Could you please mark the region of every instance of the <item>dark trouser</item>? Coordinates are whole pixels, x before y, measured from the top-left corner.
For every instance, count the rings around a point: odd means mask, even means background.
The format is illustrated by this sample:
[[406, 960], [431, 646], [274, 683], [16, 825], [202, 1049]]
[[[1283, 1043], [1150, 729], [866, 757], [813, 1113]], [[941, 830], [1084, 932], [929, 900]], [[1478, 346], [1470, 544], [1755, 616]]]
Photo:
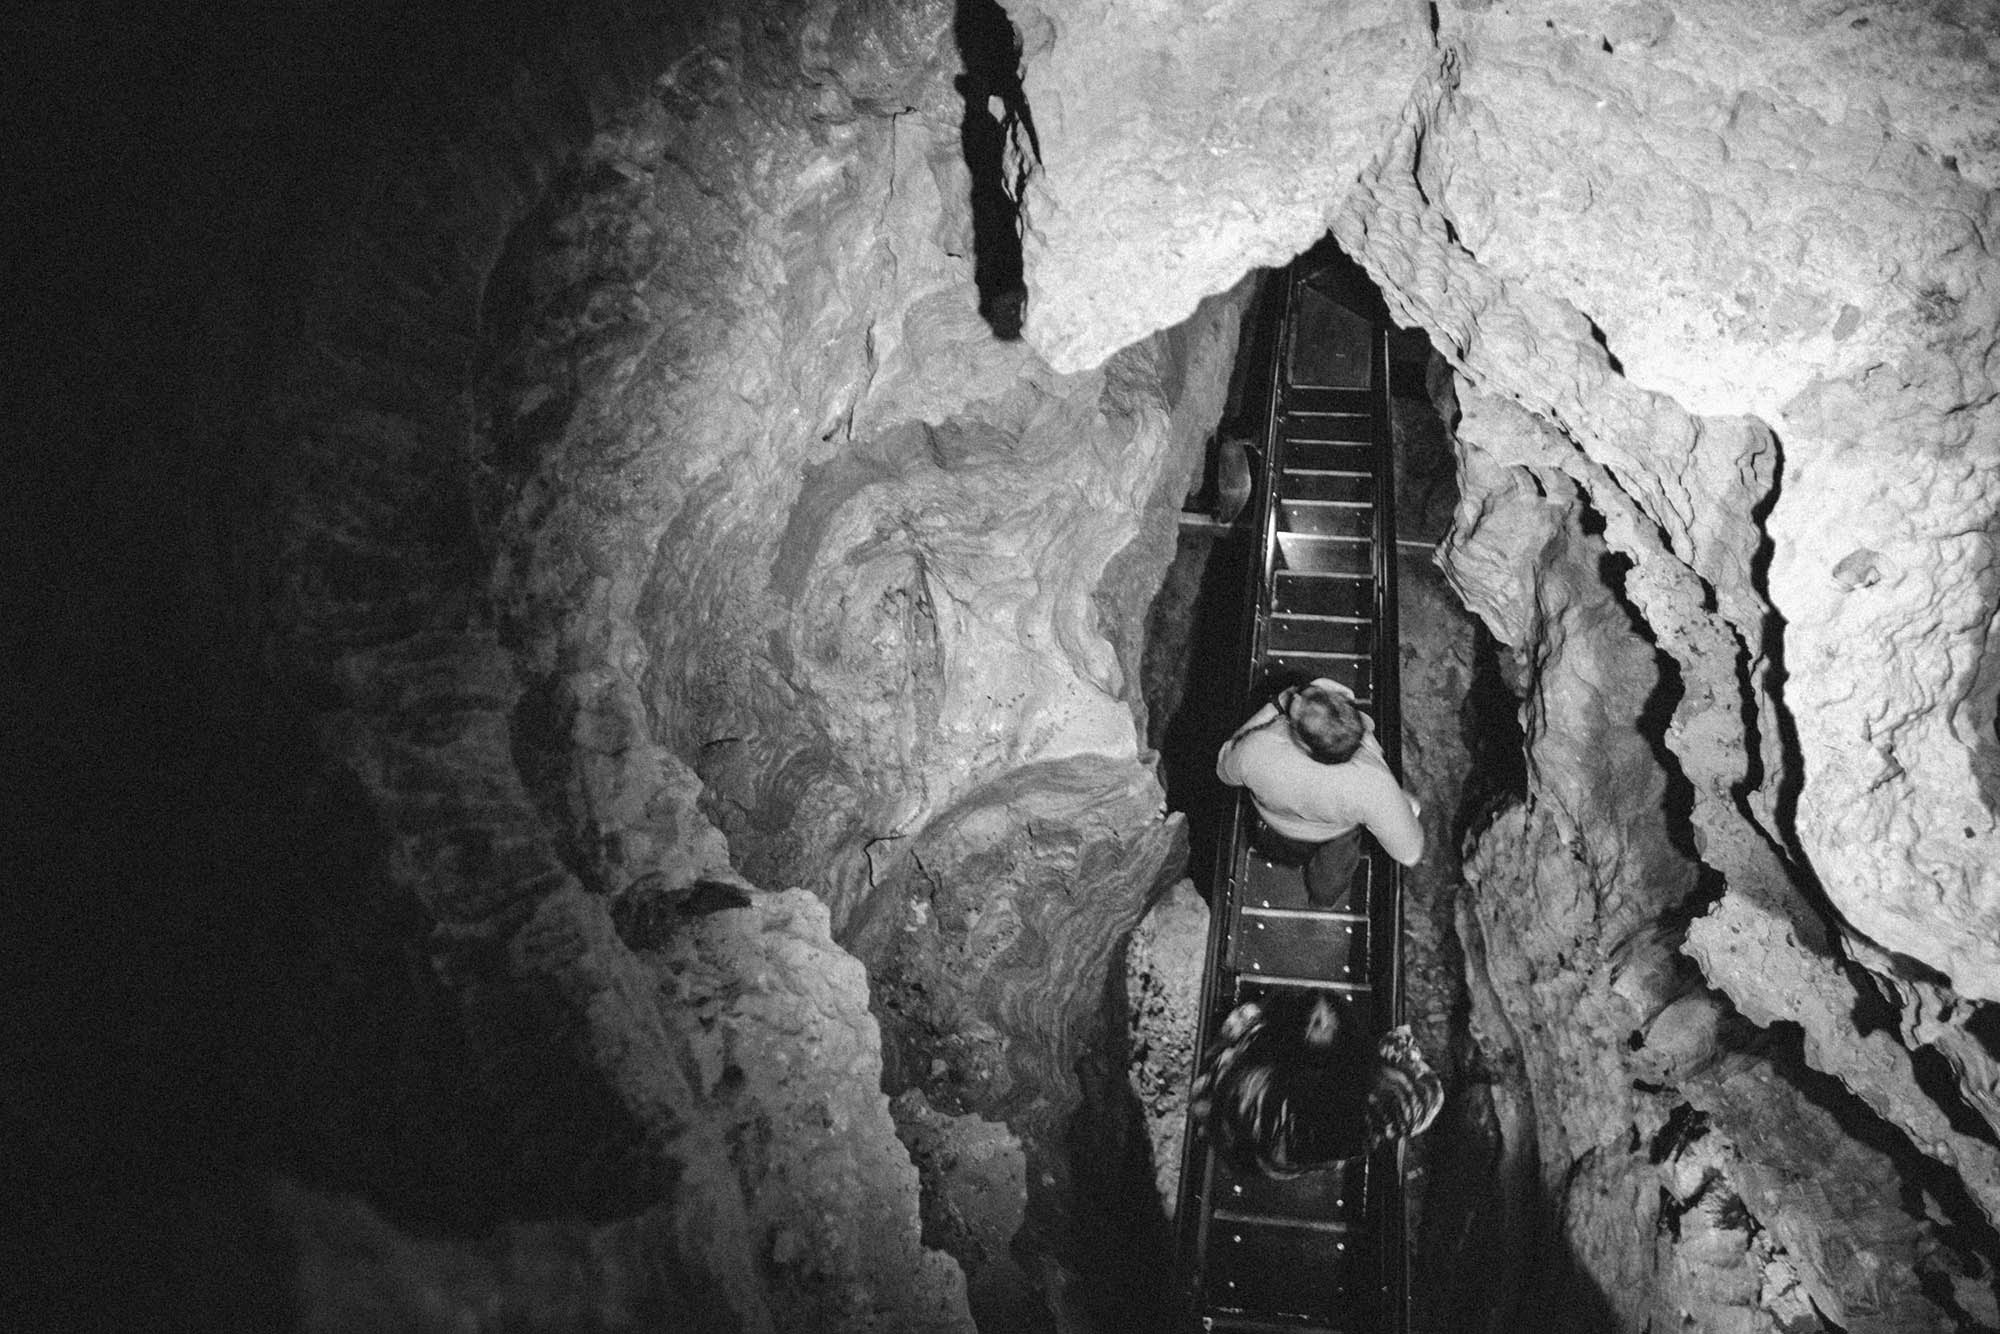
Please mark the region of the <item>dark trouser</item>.
[[1341, 901], [1362, 858], [1364, 829], [1360, 826], [1327, 842], [1315, 844], [1282, 836], [1259, 820], [1254, 845], [1276, 864], [1303, 867], [1306, 894], [1309, 904], [1320, 907], [1334, 906]]

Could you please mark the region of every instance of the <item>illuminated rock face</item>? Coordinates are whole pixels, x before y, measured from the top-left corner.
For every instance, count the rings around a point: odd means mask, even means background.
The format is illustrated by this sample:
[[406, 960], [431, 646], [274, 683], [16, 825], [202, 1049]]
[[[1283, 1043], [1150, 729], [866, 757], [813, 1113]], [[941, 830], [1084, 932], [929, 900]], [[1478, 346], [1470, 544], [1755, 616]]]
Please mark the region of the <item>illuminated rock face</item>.
[[[1649, 1212], [1673, 1109], [1694, 1107], [1744, 1165], [1726, 1183], [1759, 1221], [1728, 1246], [1781, 1274], [1734, 1319], [1778, 1320], [1805, 1295], [1841, 1321], [1903, 1329], [1949, 1322], [1910, 1282], [1853, 1291], [1838, 1266], [1812, 1260], [1831, 1235], [1867, 1235], [1871, 1272], [1905, 1270], [1930, 1230], [1864, 1184], [1883, 1168], [1858, 1147], [1826, 1156], [1830, 1178], [1854, 1182], [1811, 1205], [1771, 1183], [1797, 1180], [1781, 1083], [1724, 1072], [1753, 1042], [1740, 1025], [1798, 1024], [1804, 1065], [1832, 1077], [1895, 1132], [1897, 1172], [1954, 1183], [1958, 1219], [1988, 1240], [2000, 1207], [1990, 1003], [2000, 998], [2000, 877], [1995, 876], [1992, 542], [2000, 269], [1993, 257], [2000, 92], [1991, 15], [1864, 6], [1390, 4], [1341, 7], [1339, 41], [1281, 5], [1187, 11], [1168, 23], [1159, 5], [1016, 2], [1046, 170], [1028, 187], [1030, 339], [1060, 365], [1088, 365], [1126, 339], [1125, 314], [1082, 275], [1172, 251], [1153, 308], [1187, 309], [1219, 254], [1296, 250], [1324, 223], [1374, 275], [1400, 318], [1426, 328], [1459, 375], [1462, 510], [1443, 562], [1457, 589], [1514, 657], [1530, 768], [1529, 797], [1471, 845], [1468, 949], [1483, 968], [1483, 1039], [1524, 1056], [1545, 1189], [1561, 1194], [1580, 1280], [1625, 1328], [1718, 1298], [1684, 1265], [1648, 1278]], [[1307, 130], [1339, 177], [1302, 217], [1283, 148], [1203, 157], [1193, 145], [1256, 137], [1272, 106], [1318, 106], [1334, 72], [1353, 101]], [[1952, 1260], [1926, 1280], [1989, 1322], [1993, 1308]], [[1145, 129], [1198, 106], [1203, 123], [1148, 144]], [[1186, 88], [1276, 48], [1256, 77]], [[1917, 1076], [1941, 1054], [1960, 1091]], [[1899, 1019], [1856, 1021], [1887, 993]], [[1102, 69], [1150, 72], [1108, 89]]]
[[[991, 1257], [1007, 1208], [945, 1237], [988, 1312], [1060, 1290], [1091, 1191], [1068, 1139], [1121, 1035], [1102, 1007], [1118, 942], [1175, 877], [1182, 845], [1138, 741], [1140, 627], [1232, 358], [1238, 281], [1333, 231], [1458, 372], [1461, 511], [1443, 563], [1522, 688], [1528, 798], [1472, 832], [1460, 915], [1478, 1056], [1505, 1070], [1496, 1121], [1538, 1178], [1574, 1263], [1524, 1287], [1547, 1328], [1641, 1328], [1702, 1310], [1724, 1328], [1798, 1328], [1813, 1304], [1849, 1329], [1945, 1327], [1950, 1303], [1990, 1320], [1960, 1242], [1905, 1211], [1884, 1183], [1926, 1181], [1966, 1236], [2000, 1212], [2000, 1157], [1918, 1081], [1913, 1048], [1944, 1053], [1973, 1112], [1997, 1123], [1990, 1003], [2000, 1000], [1991, 555], [2000, 99], [1977, 16], [1809, 6], [1011, 2], [1040, 162], [1026, 190], [1027, 340], [1000, 342], [981, 318], [950, 5], [664, 6], [577, 29], [358, 220], [252, 433], [266, 474], [241, 531], [246, 565], [269, 572], [271, 649], [313, 700], [322, 753], [355, 784], [469, 1056], [474, 1094], [516, 1114], [495, 1163], [549, 1210], [621, 1214], [605, 1231], [516, 1234], [522, 1254], [588, 1243], [703, 1297], [645, 1311], [711, 1328], [967, 1328], [965, 1282], [918, 1234], [917, 1178], [895, 1128], [932, 1169], [960, 1144], [992, 1182], [1020, 1182], [1033, 1274]], [[1841, 1130], [1836, 1079], [1890, 1129], [1886, 1147]], [[1888, 1024], [1857, 1025], [1858, 983], [1886, 988]], [[1797, 1053], [1755, 1030], [1782, 1018], [1805, 1035]]]

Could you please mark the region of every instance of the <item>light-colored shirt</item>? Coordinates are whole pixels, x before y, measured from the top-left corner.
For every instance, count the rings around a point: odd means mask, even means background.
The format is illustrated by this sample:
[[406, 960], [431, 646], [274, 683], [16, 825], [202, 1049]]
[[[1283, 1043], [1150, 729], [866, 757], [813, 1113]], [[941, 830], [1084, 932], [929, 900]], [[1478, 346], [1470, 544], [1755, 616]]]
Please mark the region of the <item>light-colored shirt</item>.
[[[1386, 762], [1367, 715], [1362, 715], [1367, 732], [1360, 747], [1349, 761], [1328, 765], [1313, 759], [1292, 737], [1290, 723], [1273, 704], [1267, 704], [1224, 744], [1218, 755], [1217, 774], [1224, 783], [1247, 788], [1259, 813], [1276, 833], [1305, 842], [1322, 843], [1365, 825], [1392, 859], [1405, 866], [1414, 865], [1422, 855], [1424, 839], [1416, 802], [1400, 787]], [[1332, 681], [1315, 682], [1351, 694]]]

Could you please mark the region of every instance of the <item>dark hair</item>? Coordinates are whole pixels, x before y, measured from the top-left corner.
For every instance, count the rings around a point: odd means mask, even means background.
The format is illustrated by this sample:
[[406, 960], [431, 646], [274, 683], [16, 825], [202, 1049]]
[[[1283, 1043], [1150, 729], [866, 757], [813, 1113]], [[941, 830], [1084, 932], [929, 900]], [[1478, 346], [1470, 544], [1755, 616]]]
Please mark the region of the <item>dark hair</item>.
[[[1233, 1011], [1213, 1043], [1190, 1099], [1190, 1112], [1206, 1126], [1223, 1156], [1240, 1170], [1282, 1180], [1367, 1153], [1370, 1147], [1368, 1095], [1374, 1082], [1375, 1052], [1353, 1015], [1340, 1020], [1341, 1001], [1283, 989]], [[1333, 1031], [1315, 1036], [1313, 1009], [1322, 1002], [1332, 1007]]]
[[1295, 738], [1314, 760], [1329, 765], [1347, 762], [1358, 751], [1366, 732], [1361, 714], [1349, 697], [1317, 685], [1306, 685], [1292, 695], [1286, 710]]

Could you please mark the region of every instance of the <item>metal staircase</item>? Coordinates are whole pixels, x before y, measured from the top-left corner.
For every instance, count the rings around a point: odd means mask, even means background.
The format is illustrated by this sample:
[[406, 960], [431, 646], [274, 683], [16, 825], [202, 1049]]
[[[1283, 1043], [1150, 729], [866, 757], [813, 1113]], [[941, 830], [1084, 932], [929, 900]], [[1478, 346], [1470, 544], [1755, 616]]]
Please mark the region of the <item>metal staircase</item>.
[[[1400, 774], [1393, 467], [1388, 411], [1387, 321], [1366, 278], [1327, 242], [1291, 265], [1279, 282], [1278, 325], [1261, 473], [1254, 503], [1262, 556], [1253, 566], [1255, 608], [1247, 657], [1245, 713], [1287, 684], [1325, 676], [1349, 685], [1370, 715], [1391, 769]], [[1185, 1145], [1179, 1215], [1182, 1266], [1193, 1323], [1206, 1330], [1400, 1333], [1407, 1328], [1408, 1286], [1400, 1145], [1329, 1170], [1282, 1182], [1236, 1171], [1191, 1124]], [[1239, 796], [1219, 842], [1201, 1030], [1205, 1046], [1234, 1006], [1279, 988], [1311, 988], [1330, 994], [1344, 1007], [1344, 1021], [1374, 1035], [1401, 1022], [1401, 869], [1372, 844], [1341, 902], [1326, 909], [1307, 904], [1301, 871], [1270, 863], [1250, 846], [1252, 810]]]

